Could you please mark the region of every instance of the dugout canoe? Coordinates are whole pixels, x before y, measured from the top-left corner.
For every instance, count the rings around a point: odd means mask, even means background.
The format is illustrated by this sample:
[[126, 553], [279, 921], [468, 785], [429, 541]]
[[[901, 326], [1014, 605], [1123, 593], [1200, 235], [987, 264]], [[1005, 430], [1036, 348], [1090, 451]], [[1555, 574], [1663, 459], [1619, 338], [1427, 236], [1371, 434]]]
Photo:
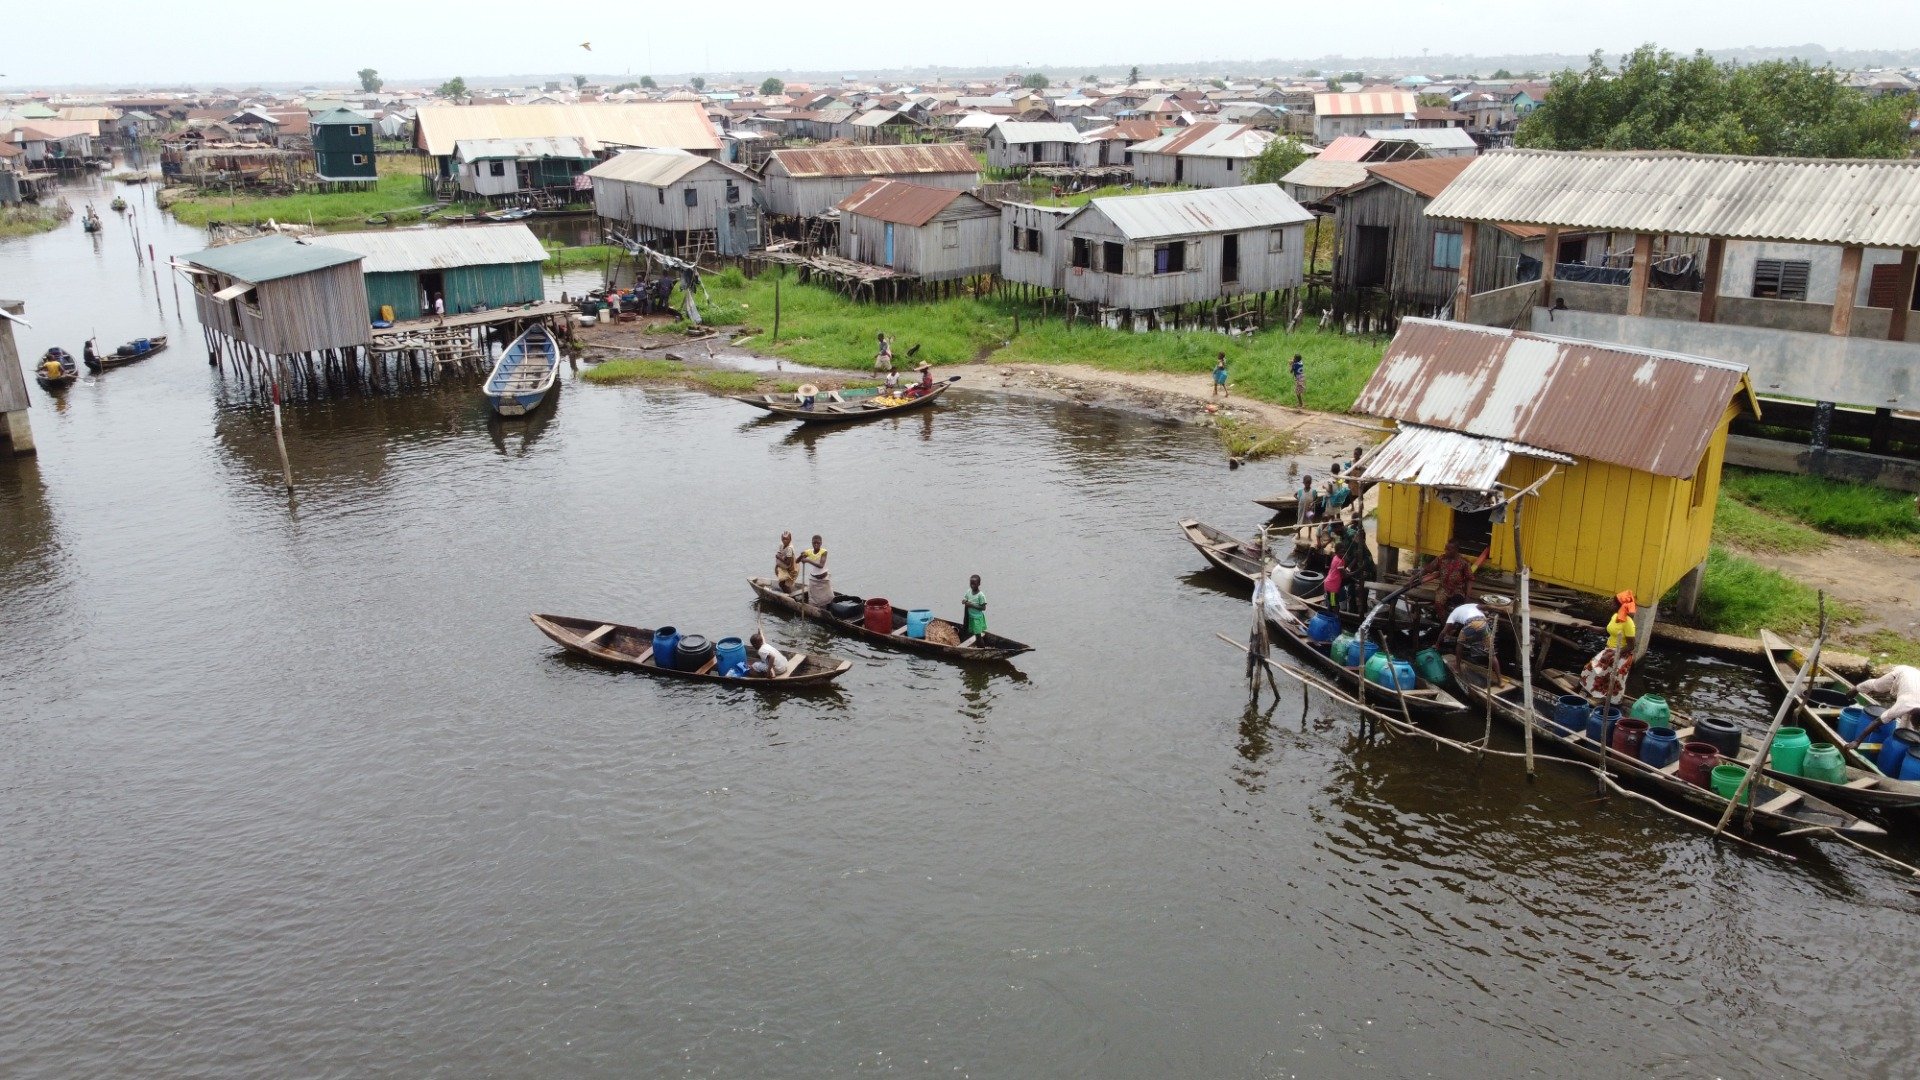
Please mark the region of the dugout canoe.
[[102, 370], [127, 365], [150, 357], [168, 348], [168, 337], [164, 335], [155, 335], [148, 338], [136, 339], [120, 346], [113, 353], [97, 354], [93, 360], [86, 362], [89, 369], [97, 373]]
[[[1357, 669], [1333, 658], [1328, 648], [1309, 639], [1304, 622], [1280, 620], [1269, 617], [1267, 621], [1296, 654], [1306, 660], [1342, 692], [1388, 715], [1397, 715], [1403, 702], [1408, 715], [1415, 717], [1444, 715], [1465, 709], [1465, 704], [1444, 688], [1416, 675], [1415, 686], [1403, 690], [1367, 679], [1364, 692], [1358, 684], [1361, 680]], [[1311, 611], [1295, 597], [1288, 597], [1290, 611], [1307, 615]]]
[[737, 400], [764, 410], [777, 417], [795, 420], [803, 424], [825, 424], [854, 422], [875, 419], [928, 407], [944, 394], [960, 376], [951, 376], [947, 381], [938, 383], [928, 393], [893, 404], [881, 404], [885, 400], [877, 395], [858, 397], [849, 395], [838, 401], [831, 400], [828, 393], [815, 394], [814, 408], [806, 408], [789, 395], [762, 394], [741, 396]]
[[[1490, 704], [1493, 715], [1520, 731], [1532, 726], [1537, 746], [1541, 740], [1565, 754], [1597, 766], [1604, 759], [1608, 771], [1617, 781], [1686, 808], [1688, 815], [1711, 829], [1730, 802], [1711, 790], [1694, 785], [1678, 777], [1678, 762], [1660, 768], [1596, 742], [1581, 731], [1565, 732], [1551, 722], [1557, 695], [1536, 685], [1532, 713], [1525, 711], [1522, 685], [1516, 680], [1505, 680], [1489, 694], [1485, 672], [1471, 667], [1455, 671], [1455, 683], [1477, 705]], [[1823, 829], [1855, 837], [1884, 835], [1886, 830], [1800, 788], [1763, 773], [1751, 780], [1752, 823], [1770, 833], [1806, 829]], [[1674, 729], [1683, 742], [1691, 735], [1692, 727]], [[1734, 815], [1736, 823], [1747, 818], [1745, 809]]]
[[[596, 620], [533, 613], [530, 617], [536, 628], [568, 652], [603, 663], [649, 675], [698, 682], [726, 684], [762, 691], [783, 691], [825, 687], [852, 667], [851, 661], [800, 653], [785, 676], [725, 676], [714, 672], [715, 660], [696, 672], [657, 665], [652, 656], [654, 630]], [[790, 662], [797, 657], [789, 652]]]
[[[946, 645], [930, 640], [907, 637], [907, 608], [893, 608], [893, 630], [884, 634], [866, 627], [863, 617], [843, 618], [780, 590], [774, 582], [751, 576], [747, 582], [762, 602], [844, 634], [890, 648], [956, 661], [991, 661], [1006, 660], [1032, 650], [1030, 646], [990, 632], [974, 638], [961, 637], [961, 625], [937, 617], [933, 622], [951, 628], [960, 639], [960, 645]], [[864, 605], [863, 598], [836, 592], [835, 601], [851, 600]]]
[[[1848, 749], [1835, 726], [1843, 704], [1824, 704], [1819, 700], [1853, 703], [1859, 701], [1854, 683], [1823, 664], [1811, 677], [1794, 704], [1794, 714], [1815, 741], [1828, 741], [1839, 747], [1850, 768], [1881, 777], [1884, 782], [1873, 789], [1901, 796], [1882, 805], [1907, 807], [1906, 795], [1912, 795], [1912, 808], [1920, 808], [1920, 783], [1887, 777], [1879, 769], [1873, 757], [1858, 750]], [[1802, 649], [1763, 627], [1758, 635], [1763, 647], [1766, 661], [1783, 693], [1790, 690], [1804, 661]]]
[[522, 416], [537, 410], [549, 395], [554, 386], [561, 358], [558, 342], [543, 324], [535, 323], [506, 347], [487, 380], [484, 391], [495, 412], [502, 416]]

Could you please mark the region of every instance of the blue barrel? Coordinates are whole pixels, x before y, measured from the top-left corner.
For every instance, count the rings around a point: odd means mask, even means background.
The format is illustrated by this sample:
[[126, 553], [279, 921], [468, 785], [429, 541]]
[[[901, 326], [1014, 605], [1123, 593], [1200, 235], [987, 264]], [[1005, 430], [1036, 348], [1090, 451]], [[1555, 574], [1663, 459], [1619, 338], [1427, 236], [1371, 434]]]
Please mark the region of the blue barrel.
[[656, 666], [668, 668], [675, 668], [680, 635], [676, 627], [667, 626], [655, 629], [653, 640], [653, 660]]
[[1907, 758], [1913, 740], [1900, 737], [1911, 734], [1906, 731], [1885, 731], [1883, 726], [1881, 748], [1876, 759], [1876, 764], [1880, 771], [1888, 776], [1899, 777], [1904, 760]]
[[931, 610], [925, 609], [910, 609], [907, 616], [906, 633], [909, 638], [922, 639], [926, 638], [926, 630], [933, 617]]
[[1899, 778], [1903, 780], [1920, 780], [1920, 746], [1916, 746], [1916, 742], [1920, 742], [1920, 733], [1909, 730], [1902, 730], [1896, 734], [1892, 741], [1906, 742], [1907, 751], [1900, 768]]
[[1584, 727], [1590, 708], [1586, 700], [1578, 695], [1564, 695], [1557, 699], [1553, 716], [1553, 727], [1564, 734], [1570, 734]]
[[1674, 730], [1669, 727], [1651, 727], [1643, 735], [1639, 752], [1640, 760], [1656, 768], [1662, 768], [1677, 761], [1680, 753], [1680, 745]]
[[1585, 733], [1588, 738], [1603, 745], [1610, 744], [1615, 724], [1621, 717], [1621, 710], [1615, 705], [1601, 705], [1590, 709], [1585, 728]]
[[724, 674], [731, 673], [737, 668], [745, 668], [747, 664], [747, 654], [745, 644], [739, 637], [723, 637], [716, 643], [716, 670]]
[[1379, 685], [1395, 690], [1411, 690], [1417, 688], [1417, 677], [1412, 664], [1408, 661], [1395, 658], [1387, 658], [1387, 662], [1370, 673], [1371, 679]]
[[1338, 616], [1331, 613], [1322, 611], [1312, 615], [1307, 628], [1308, 637], [1316, 644], [1327, 645], [1336, 639], [1341, 632], [1341, 622]]
[[1873, 718], [1864, 709], [1857, 705], [1850, 705], [1841, 710], [1837, 722], [1837, 732], [1843, 742], [1852, 742], [1873, 722]]
[[1362, 667], [1381, 651], [1381, 646], [1376, 642], [1369, 640], [1363, 643], [1356, 641], [1351, 648], [1347, 661], [1349, 666]]

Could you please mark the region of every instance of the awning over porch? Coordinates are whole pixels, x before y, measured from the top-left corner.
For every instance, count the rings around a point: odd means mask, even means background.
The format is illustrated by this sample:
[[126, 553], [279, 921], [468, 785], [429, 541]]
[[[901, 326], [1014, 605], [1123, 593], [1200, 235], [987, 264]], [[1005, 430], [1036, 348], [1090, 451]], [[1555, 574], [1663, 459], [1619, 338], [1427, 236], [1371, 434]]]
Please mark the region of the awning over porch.
[[1482, 437], [1431, 427], [1404, 424], [1392, 437], [1365, 458], [1356, 471], [1360, 480], [1482, 492], [1494, 492], [1510, 458], [1516, 454], [1564, 465], [1574, 465], [1573, 457], [1521, 443]]

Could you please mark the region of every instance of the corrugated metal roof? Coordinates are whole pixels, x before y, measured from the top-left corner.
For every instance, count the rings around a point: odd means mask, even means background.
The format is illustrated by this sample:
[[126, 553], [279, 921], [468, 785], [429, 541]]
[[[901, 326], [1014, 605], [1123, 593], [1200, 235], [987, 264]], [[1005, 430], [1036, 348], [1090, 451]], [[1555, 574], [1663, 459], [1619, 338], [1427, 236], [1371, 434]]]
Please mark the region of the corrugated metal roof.
[[743, 179], [752, 180], [746, 173], [720, 162], [679, 151], [663, 150], [634, 150], [620, 153], [588, 170], [585, 175], [593, 178], [629, 182], [658, 187], [669, 185], [709, 164], [739, 173]]
[[1340, 190], [1364, 182], [1369, 175], [1365, 166], [1356, 161], [1336, 160], [1329, 161], [1322, 158], [1309, 158], [1280, 179], [1281, 185], [1305, 188], [1325, 188]]
[[1136, 152], [1193, 156], [1254, 157], [1276, 136], [1243, 125], [1207, 122], [1192, 125], [1135, 145], [1132, 150]]
[[431, 156], [450, 155], [460, 140], [577, 135], [592, 152], [619, 146], [672, 148], [699, 151], [719, 150], [721, 141], [702, 104], [695, 102], [648, 102], [536, 105], [421, 106], [417, 111], [417, 140]]
[[916, 227], [924, 225], [961, 198], [973, 198], [961, 189], [933, 187], [888, 179], [877, 179], [869, 182], [837, 205], [842, 212], [879, 220]]
[[1430, 150], [1478, 150], [1478, 145], [1463, 128], [1439, 128], [1368, 129], [1365, 135], [1378, 141], [1391, 141], [1410, 142]]
[[957, 130], [988, 130], [1005, 121], [1003, 117], [991, 113], [981, 112], [972, 112], [962, 116], [950, 126]]
[[1414, 113], [1418, 107], [1416, 94], [1409, 92], [1369, 92], [1365, 93], [1315, 93], [1314, 98], [1314, 109], [1317, 116], [1368, 116], [1383, 115], [1403, 116]]
[[524, 223], [424, 228], [328, 234], [324, 241], [364, 258], [363, 273], [412, 272], [489, 265], [543, 262], [548, 254], [539, 240]]
[[1367, 458], [1360, 472], [1367, 480], [1479, 491], [1493, 490], [1511, 455], [1520, 454], [1568, 465], [1576, 463], [1573, 457], [1506, 440], [1483, 438], [1437, 428], [1406, 424]]
[[1920, 160], [1887, 160], [1757, 158], [1661, 152], [1586, 152], [1514, 150], [1485, 153], [1428, 209], [1429, 216], [1459, 220], [1500, 222], [1548, 227], [1863, 246], [1920, 247]]
[[1361, 136], [1344, 135], [1336, 138], [1326, 145], [1316, 157], [1318, 161], [1331, 162], [1359, 162], [1365, 160], [1367, 154], [1372, 151], [1377, 144], [1377, 140]]
[[1066, 221], [1095, 210], [1105, 215], [1130, 241], [1275, 227], [1311, 221], [1313, 216], [1273, 183], [1223, 188], [1095, 198]]
[[1665, 476], [1692, 476], [1729, 402], [1752, 394], [1744, 366], [1711, 359], [1421, 318], [1404, 318], [1381, 363], [1353, 407], [1357, 413], [1492, 439], [1504, 440]]
[[587, 149], [583, 140], [575, 136], [544, 136], [538, 137], [463, 139], [455, 143], [455, 156], [466, 162], [496, 159], [515, 160], [543, 158], [590, 159], [593, 155]]
[[806, 178], [977, 173], [980, 167], [978, 160], [963, 144], [945, 144], [847, 147], [776, 150], [771, 155], [791, 177]]
[[348, 125], [370, 125], [373, 121], [371, 117], [340, 107], [310, 115], [309, 126]]
[[1450, 157], [1452, 158], [1417, 159], [1364, 166], [1366, 171], [1374, 177], [1391, 182], [1429, 199], [1434, 198], [1444, 191], [1474, 160], [1470, 157]]
[[1084, 141], [1081, 133], [1071, 123], [1057, 122], [1023, 122], [1002, 120], [996, 127], [996, 134], [1005, 142], [1011, 144], [1024, 144], [1050, 142], [1077, 144]]
[[[247, 282], [261, 283], [359, 261], [363, 256], [346, 248], [301, 242], [285, 236], [274, 235], [223, 246], [181, 256], [182, 261]], [[330, 244], [337, 238], [329, 236], [326, 241]]]

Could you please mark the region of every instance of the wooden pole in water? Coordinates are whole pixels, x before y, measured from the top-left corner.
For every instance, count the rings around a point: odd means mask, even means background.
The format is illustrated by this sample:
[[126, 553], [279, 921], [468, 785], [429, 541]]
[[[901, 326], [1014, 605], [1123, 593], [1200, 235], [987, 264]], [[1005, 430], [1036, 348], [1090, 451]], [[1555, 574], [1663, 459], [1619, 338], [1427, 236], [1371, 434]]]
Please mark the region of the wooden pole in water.
[[271, 391], [272, 417], [275, 439], [283, 471], [283, 481], [290, 497], [294, 494], [294, 486], [291, 475], [290, 464], [283, 431], [279, 373], [277, 360], [274, 365]]
[[1515, 561], [1519, 569], [1519, 599], [1520, 609], [1518, 643], [1521, 666], [1523, 702], [1527, 723], [1524, 729], [1524, 751], [1525, 769], [1529, 779], [1535, 775], [1533, 724], [1535, 714], [1532, 671], [1530, 601], [1530, 569], [1524, 554], [1522, 527], [1523, 499], [1514, 502], [1514, 537]]
[[[1818, 635], [1804, 665], [1799, 672], [1771, 723], [1752, 765], [1747, 768], [1714, 830], [1716, 836], [1722, 834], [1738, 807], [1743, 793], [1747, 791], [1756, 773], [1765, 767], [1771, 746], [1787, 714], [1798, 700], [1812, 672], [1817, 671], [1827, 631], [1823, 589], [1818, 594], [1819, 614]], [[1747, 820], [1751, 822], [1751, 805]]]

